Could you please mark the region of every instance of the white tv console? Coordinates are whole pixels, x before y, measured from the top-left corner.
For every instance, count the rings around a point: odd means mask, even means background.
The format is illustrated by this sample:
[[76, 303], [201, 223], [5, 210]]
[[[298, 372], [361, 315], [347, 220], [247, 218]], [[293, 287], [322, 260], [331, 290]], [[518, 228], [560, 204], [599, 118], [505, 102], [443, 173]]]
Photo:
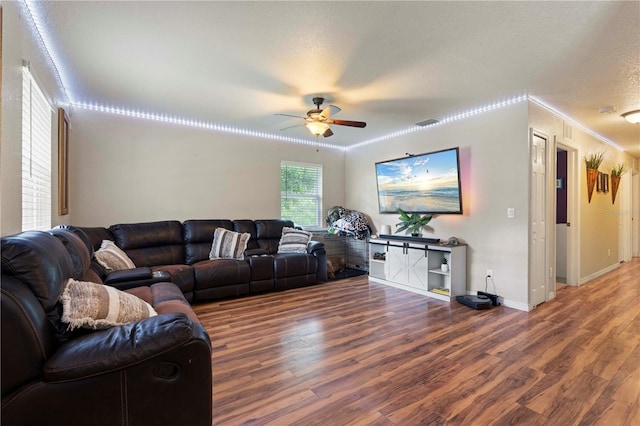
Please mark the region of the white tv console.
[[[467, 282], [466, 269], [466, 244], [451, 246], [440, 243], [426, 242], [421, 238], [380, 236], [369, 240], [369, 280], [410, 291], [444, 301], [453, 301], [457, 295], [465, 295]], [[443, 257], [447, 259], [448, 271], [442, 271], [441, 266]]]

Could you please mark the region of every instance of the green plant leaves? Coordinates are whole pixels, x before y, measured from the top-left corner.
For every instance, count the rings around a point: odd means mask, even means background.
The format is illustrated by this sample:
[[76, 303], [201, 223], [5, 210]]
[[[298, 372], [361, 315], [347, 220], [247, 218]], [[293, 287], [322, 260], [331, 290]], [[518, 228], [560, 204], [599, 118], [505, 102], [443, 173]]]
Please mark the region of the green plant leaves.
[[401, 209], [398, 209], [398, 213], [400, 216], [400, 222], [396, 224], [397, 229], [396, 232], [397, 233], [404, 231], [408, 229], [410, 233], [415, 234], [420, 232], [421, 228], [429, 223], [433, 217], [433, 215], [427, 215], [421, 216], [416, 213], [410, 215], [405, 212]]

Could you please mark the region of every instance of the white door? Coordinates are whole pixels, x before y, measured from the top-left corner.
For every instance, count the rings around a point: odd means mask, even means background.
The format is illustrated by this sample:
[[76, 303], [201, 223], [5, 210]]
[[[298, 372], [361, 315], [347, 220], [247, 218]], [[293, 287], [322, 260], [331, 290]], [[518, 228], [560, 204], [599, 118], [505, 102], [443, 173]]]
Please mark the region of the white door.
[[632, 216], [630, 213], [632, 209], [632, 174], [629, 171], [622, 176], [616, 201], [616, 205], [619, 199], [620, 204], [619, 235], [619, 239], [618, 262], [627, 262], [631, 261], [632, 255]]
[[546, 171], [546, 163], [548, 137], [532, 130], [531, 137], [531, 148], [530, 157], [531, 165], [530, 188], [530, 248], [529, 271], [529, 309], [533, 308], [546, 300], [547, 280], [546, 241], [547, 220], [546, 216], [547, 208]]

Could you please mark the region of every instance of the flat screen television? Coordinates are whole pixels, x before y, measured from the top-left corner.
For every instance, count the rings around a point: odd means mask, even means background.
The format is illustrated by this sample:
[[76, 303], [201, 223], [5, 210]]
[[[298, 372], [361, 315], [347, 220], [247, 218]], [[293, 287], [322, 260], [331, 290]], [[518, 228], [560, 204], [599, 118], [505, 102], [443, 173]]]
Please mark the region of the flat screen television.
[[399, 208], [408, 213], [435, 214], [462, 214], [461, 186], [459, 160], [459, 147], [448, 149], [379, 162], [375, 164], [379, 205], [379, 213], [397, 213]]

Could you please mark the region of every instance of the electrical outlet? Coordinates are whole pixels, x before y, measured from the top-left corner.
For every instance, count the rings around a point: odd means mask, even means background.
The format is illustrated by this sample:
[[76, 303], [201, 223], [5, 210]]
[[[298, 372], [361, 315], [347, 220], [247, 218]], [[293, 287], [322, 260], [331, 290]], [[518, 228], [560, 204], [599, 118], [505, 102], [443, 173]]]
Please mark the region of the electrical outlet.
[[611, 251], [609, 248], [607, 251], [607, 255], [610, 256], [611, 256]]
[[487, 277], [493, 277], [493, 271], [491, 269], [487, 269], [486, 274]]

